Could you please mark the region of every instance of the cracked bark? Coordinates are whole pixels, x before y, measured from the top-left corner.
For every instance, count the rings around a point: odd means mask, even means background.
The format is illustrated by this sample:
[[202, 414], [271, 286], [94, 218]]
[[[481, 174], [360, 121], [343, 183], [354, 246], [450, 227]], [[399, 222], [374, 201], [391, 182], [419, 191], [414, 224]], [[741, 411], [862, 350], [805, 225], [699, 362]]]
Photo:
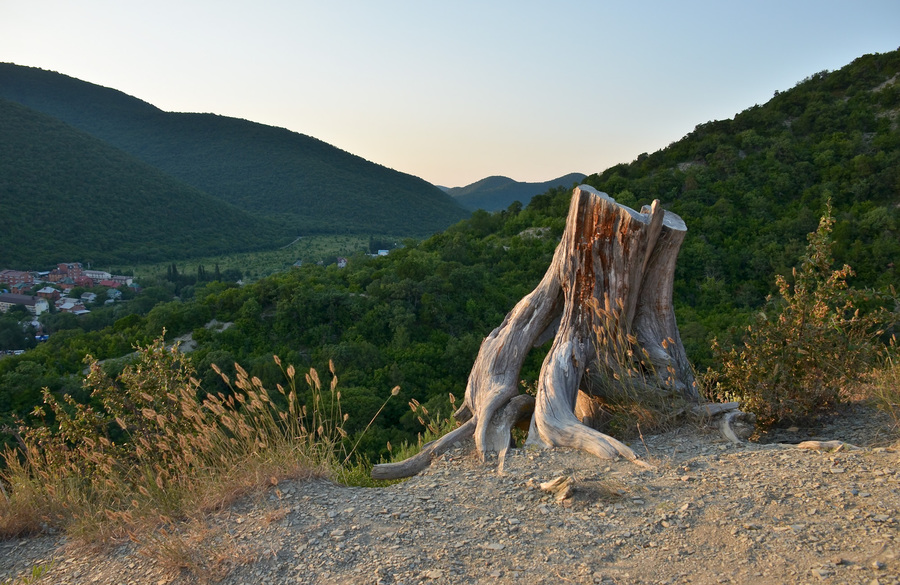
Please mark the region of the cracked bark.
[[[509, 446], [512, 426], [530, 416], [529, 445], [578, 448], [608, 460], [620, 456], [637, 462], [637, 455], [623, 443], [582, 423], [591, 419], [591, 401], [578, 399], [583, 376], [588, 366], [606, 372], [608, 379], [622, 379], [635, 365], [623, 362], [620, 339], [628, 339], [652, 365], [657, 378], [644, 385], [695, 403], [700, 399], [677, 328], [672, 305], [675, 262], [687, 229], [680, 217], [661, 208], [658, 200], [638, 212], [615, 202], [612, 198], [585, 185], [574, 190], [563, 237], [541, 282], [509, 312], [503, 321], [483, 342], [468, 379], [464, 403], [455, 415], [473, 432], [476, 450], [483, 458]], [[531, 400], [518, 394], [519, 371], [530, 349], [552, 337], [554, 341], [542, 365], [532, 411]], [[408, 473], [403, 462], [374, 466], [378, 477], [405, 477]]]

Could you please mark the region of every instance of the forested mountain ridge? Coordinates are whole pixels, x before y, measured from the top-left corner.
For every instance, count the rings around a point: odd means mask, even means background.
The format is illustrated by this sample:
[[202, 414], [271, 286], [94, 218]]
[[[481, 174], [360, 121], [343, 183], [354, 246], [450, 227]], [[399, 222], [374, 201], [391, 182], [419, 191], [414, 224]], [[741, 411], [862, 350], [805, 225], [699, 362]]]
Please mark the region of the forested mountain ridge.
[[589, 177], [584, 181], [629, 205], [656, 198], [685, 219], [689, 230], [678, 260], [675, 298], [682, 306], [681, 329], [700, 328], [696, 333], [705, 339], [726, 325], [721, 316], [761, 305], [766, 295], [774, 292], [774, 274], [789, 275], [806, 246], [806, 234], [814, 230], [828, 200], [835, 206], [834, 253], [838, 264], [849, 263], [857, 273], [854, 284], [875, 287], [900, 284], [900, 129], [900, 51], [863, 56], [838, 71], [816, 73], [787, 91], [779, 92], [767, 103], [749, 108], [730, 119], [700, 124], [687, 136], [664, 149]]
[[285, 238], [270, 224], [171, 177], [100, 140], [47, 115], [0, 98], [0, 267], [41, 268], [72, 259], [104, 266], [125, 266], [137, 262], [162, 261], [268, 247]]
[[285, 236], [315, 233], [367, 233], [427, 236], [467, 216], [467, 212], [441, 190], [419, 178], [372, 163], [309, 136], [248, 121], [210, 114], [168, 113], [129, 95], [53, 72], [6, 63], [0, 64], [0, 96], [51, 115], [136, 157], [179, 180], [281, 227]]
[[[192, 355], [206, 391], [226, 390], [210, 366], [213, 362], [233, 377], [235, 361], [269, 388], [285, 380], [272, 355], [301, 369], [312, 366], [325, 373], [331, 360], [339, 376], [344, 412], [350, 413], [347, 431], [361, 431], [395, 385], [401, 386], [401, 399], [388, 403], [359, 446], [377, 460], [389, 440], [395, 445], [423, 430], [404, 402], [413, 398], [430, 408], [449, 410], [448, 392], [460, 399], [481, 341], [543, 277], [563, 229], [572, 189], [556, 188], [534, 197], [524, 209], [513, 207], [494, 213], [482, 211], [429, 238], [380, 258], [353, 257], [345, 269], [305, 265], [240, 288], [215, 283], [195, 291], [195, 298], [158, 305], [148, 316], [131, 315], [100, 331], [82, 335], [67, 331], [21, 356], [0, 360], [0, 411], [29, 413], [45, 385], [55, 391], [71, 388], [85, 351], [100, 359], [125, 354], [135, 340], [145, 341], [165, 328], [170, 337], [192, 330], [199, 347]], [[864, 56], [838, 71], [817, 74], [728, 120], [705, 123], [668, 147], [589, 177], [584, 181], [637, 209], [655, 199], [684, 218], [688, 231], [677, 262], [674, 300], [679, 329], [690, 359], [702, 370], [713, 361], [709, 341], [716, 335], [724, 345], [762, 308], [778, 274], [790, 275], [806, 250], [806, 235], [814, 230], [829, 198], [834, 206], [837, 263], [848, 263], [858, 272], [854, 285], [883, 288], [900, 283], [896, 262], [900, 254], [900, 83], [900, 52]], [[547, 347], [532, 351], [520, 376], [526, 385], [533, 382]], [[233, 324], [221, 332], [202, 327], [210, 319]]]
[[466, 208], [472, 210], [483, 209], [487, 211], [497, 211], [505, 209], [516, 200], [526, 206], [534, 195], [541, 194], [554, 187], [571, 187], [583, 180], [585, 175], [581, 173], [571, 173], [551, 180], [542, 182], [520, 182], [504, 176], [492, 176], [463, 187], [444, 188], [444, 190]]

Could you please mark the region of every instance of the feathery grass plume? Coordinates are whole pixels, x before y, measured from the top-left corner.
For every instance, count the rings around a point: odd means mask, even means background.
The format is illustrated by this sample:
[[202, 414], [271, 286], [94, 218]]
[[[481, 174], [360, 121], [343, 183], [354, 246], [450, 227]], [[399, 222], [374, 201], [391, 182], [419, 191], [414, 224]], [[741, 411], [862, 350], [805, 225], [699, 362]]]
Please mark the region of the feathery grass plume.
[[91, 393], [92, 405], [82, 405], [67, 396], [60, 400], [45, 390], [43, 407], [35, 412], [45, 416], [44, 424], [29, 426], [22, 423], [13, 431], [20, 448], [8, 448], [3, 455], [6, 465], [0, 472], [0, 485], [5, 486], [0, 504], [0, 539], [38, 531], [44, 526], [62, 527], [70, 537], [91, 542], [108, 542], [160, 532], [175, 521], [223, 507], [246, 493], [266, 488], [283, 479], [345, 473], [342, 466], [354, 452], [346, 450], [345, 414], [341, 412], [337, 382], [330, 383], [332, 399], [326, 407], [321, 397], [321, 385], [315, 369], [305, 375], [315, 399], [310, 404], [299, 404], [293, 365], [284, 370], [288, 386], [277, 385], [278, 391], [288, 402], [286, 409], [273, 400], [261, 381], [236, 364], [233, 384], [223, 375], [230, 392], [203, 395], [188, 356], [165, 345], [162, 336], [146, 347], [137, 347], [137, 358], [113, 379], [89, 356], [85, 359], [90, 365], [83, 387]]
[[[584, 389], [579, 391], [576, 413], [587, 426], [618, 437], [634, 437], [644, 432], [660, 432], [673, 427], [685, 411], [686, 404], [675, 384], [675, 372], [670, 363], [655, 363], [647, 350], [640, 345], [636, 336], [628, 330], [622, 318], [624, 307], [620, 299], [614, 305], [607, 299], [602, 305], [596, 301], [591, 302], [594, 319], [594, 337], [597, 341], [595, 358], [585, 377]], [[665, 352], [675, 341], [663, 339], [660, 344]]]
[[[459, 423], [451, 416], [446, 416], [441, 413], [442, 407], [434, 414], [430, 414], [427, 408], [414, 398], [408, 402], [411, 410], [420, 424], [424, 427], [423, 431], [418, 433], [416, 443], [410, 443], [404, 440], [400, 445], [395, 446], [388, 443], [387, 447], [390, 454], [390, 461], [402, 461], [420, 452], [424, 445], [441, 437], [458, 427]], [[450, 412], [454, 409], [456, 399], [451, 392], [449, 396]], [[398, 387], [394, 389], [399, 391]]]
[[887, 413], [891, 420], [892, 427], [891, 431], [895, 439], [900, 437], [900, 355], [897, 350], [896, 336], [892, 338], [888, 347], [887, 355], [880, 365], [867, 374], [863, 388], [870, 399], [878, 408]]

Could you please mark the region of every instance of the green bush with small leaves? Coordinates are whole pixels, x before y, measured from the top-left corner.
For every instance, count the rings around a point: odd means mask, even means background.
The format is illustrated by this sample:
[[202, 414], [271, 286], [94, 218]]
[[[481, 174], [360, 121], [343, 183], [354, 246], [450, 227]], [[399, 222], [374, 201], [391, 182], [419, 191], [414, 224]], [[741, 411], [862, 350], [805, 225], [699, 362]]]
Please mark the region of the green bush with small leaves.
[[878, 339], [896, 316], [885, 308], [885, 296], [849, 287], [847, 281], [854, 273], [848, 265], [833, 271], [831, 253], [831, 231], [834, 221], [829, 203], [817, 229], [808, 236], [809, 243], [799, 269], [794, 269], [792, 282], [781, 276], [775, 277], [779, 294], [747, 329], [741, 345], [725, 350], [713, 339], [713, 350], [721, 365], [720, 369], [709, 371], [706, 377], [708, 392], [718, 399], [741, 401], [741, 408], [756, 415], [761, 426], [802, 422], [831, 409], [846, 398], [846, 392], [891, 349]]

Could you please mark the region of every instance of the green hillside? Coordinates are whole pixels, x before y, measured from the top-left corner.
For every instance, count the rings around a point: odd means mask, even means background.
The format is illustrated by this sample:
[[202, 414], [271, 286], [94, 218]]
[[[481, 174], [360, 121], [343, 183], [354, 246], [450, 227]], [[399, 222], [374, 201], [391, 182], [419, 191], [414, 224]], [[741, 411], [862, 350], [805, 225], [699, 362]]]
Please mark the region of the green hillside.
[[46, 115], [5, 100], [0, 100], [0, 267], [45, 268], [65, 260], [77, 260], [105, 266], [174, 259], [262, 248], [278, 244], [276, 229], [249, 214], [170, 177], [99, 140]]
[[87, 83], [61, 74], [7, 63], [0, 65], [0, 96], [54, 116], [128, 153], [186, 183], [278, 225], [287, 236], [314, 233], [386, 233], [415, 236], [430, 235], [469, 215], [447, 194], [421, 179], [383, 167], [305, 135], [248, 121], [209, 114], [168, 113], [118, 91]]
[[[849, 262], [857, 271], [854, 286], [884, 288], [900, 285], [896, 263], [900, 255], [900, 82], [900, 52], [862, 57], [838, 72], [817, 74], [760, 106], [755, 106], [729, 120], [700, 125], [692, 134], [660, 151], [585, 179], [622, 202], [638, 208], [656, 198], [683, 217], [689, 229], [676, 269], [675, 304], [680, 331], [692, 362], [702, 370], [714, 363], [709, 344], [714, 336], [727, 346], [765, 305], [766, 296], [775, 292], [775, 274], [787, 274], [802, 261], [808, 233], [815, 230], [828, 198], [834, 203], [836, 263]], [[268, 364], [272, 352], [293, 363], [324, 368], [330, 359], [336, 364], [348, 400], [356, 403], [362, 425], [390, 387], [400, 385], [405, 395], [433, 408], [447, 408], [447, 392], [461, 397], [480, 342], [542, 277], [563, 229], [572, 189], [560, 187], [534, 197], [525, 209], [474, 213], [472, 218], [411, 248], [395, 251], [377, 262], [359, 258], [343, 271], [311, 267], [266, 279], [235, 294], [207, 300], [217, 319], [235, 323], [222, 335], [206, 335], [196, 356], [202, 363], [239, 361], [272, 386], [279, 375]], [[389, 406], [370, 441], [374, 449], [421, 427], [401, 404]], [[527, 383], [534, 381], [546, 347], [531, 354], [520, 377]]]
[[533, 196], [543, 193], [550, 189], [557, 187], [571, 187], [579, 183], [584, 179], [585, 175], [581, 173], [571, 173], [546, 182], [519, 182], [507, 177], [499, 176], [488, 177], [464, 187], [445, 188], [445, 191], [464, 207], [471, 210], [482, 209], [488, 211], [497, 211], [505, 209], [516, 200], [526, 206]]
[[[232, 363], [238, 362], [267, 387], [283, 382], [283, 373], [272, 361], [273, 354], [301, 369], [312, 366], [325, 373], [331, 359], [339, 376], [344, 412], [351, 413], [347, 430], [361, 431], [395, 384], [401, 386], [401, 399], [388, 404], [359, 447], [377, 459], [386, 454], [384, 445], [414, 438], [422, 428], [404, 402], [415, 398], [432, 412], [449, 410], [448, 392], [460, 398], [481, 341], [543, 276], [562, 232], [572, 189], [559, 187], [533, 197], [527, 207], [492, 213], [481, 211], [441, 233], [380, 258], [352, 257], [346, 269], [308, 265], [238, 288], [208, 287], [192, 301], [162, 304], [146, 317], [130, 316], [101, 331], [54, 338], [22, 356], [0, 360], [0, 410], [28, 413], [42, 386], [63, 389], [67, 375], [83, 367], [78, 358], [87, 350], [104, 359], [133, 339], [146, 339], [165, 328], [171, 337], [193, 329], [198, 348], [192, 355], [207, 391], [224, 390], [209, 365], [215, 363], [233, 377]], [[857, 270], [854, 286], [886, 288], [900, 283], [896, 262], [900, 255], [900, 125], [900, 52], [864, 56], [837, 72], [818, 74], [731, 119], [701, 124], [690, 135], [662, 150], [587, 178], [587, 182], [636, 208], [657, 198], [686, 221], [688, 232], [678, 260], [674, 299], [679, 328], [690, 358], [701, 370], [714, 363], [709, 341], [715, 336], [726, 346], [765, 305], [766, 296], [775, 291], [775, 274], [790, 275], [805, 251], [808, 233], [814, 230], [829, 198], [834, 204], [837, 263], [848, 262]], [[547, 346], [529, 354], [520, 377], [527, 385], [533, 383]], [[212, 319], [233, 324], [221, 332], [205, 329], [202, 324]]]
[[685, 308], [681, 321], [701, 339], [719, 331], [733, 311], [760, 306], [767, 295], [775, 292], [774, 274], [789, 276], [807, 242], [805, 235], [814, 230], [828, 198], [833, 202], [836, 221], [834, 230], [836, 263], [849, 263], [857, 273], [854, 284], [876, 287], [900, 284], [900, 133], [897, 122], [900, 111], [900, 52], [863, 56], [839, 71], [816, 73], [763, 105], [753, 106], [731, 119], [700, 124], [688, 136], [662, 150], [587, 178], [587, 183], [630, 205], [656, 198], [686, 220], [689, 230], [678, 261], [675, 297]]

